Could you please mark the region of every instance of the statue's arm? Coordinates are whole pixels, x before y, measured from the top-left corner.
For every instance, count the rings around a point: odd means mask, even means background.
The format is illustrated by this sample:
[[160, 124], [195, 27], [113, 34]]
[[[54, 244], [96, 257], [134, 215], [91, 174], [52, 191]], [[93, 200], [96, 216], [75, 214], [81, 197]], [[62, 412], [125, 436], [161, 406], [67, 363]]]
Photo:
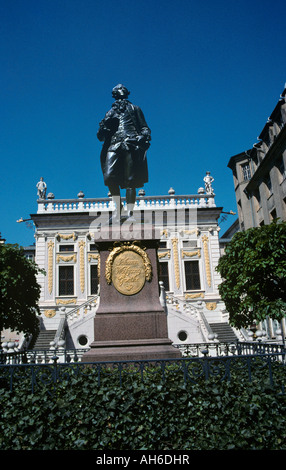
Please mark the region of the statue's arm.
[[145, 119], [143, 112], [140, 108], [136, 106], [135, 109], [137, 124], [138, 122], [137, 128], [140, 135], [139, 136], [139, 140], [140, 140], [145, 143], [146, 148], [148, 148], [150, 144], [151, 138], [151, 131]]
[[117, 116], [113, 109], [111, 109], [111, 110], [107, 112], [104, 118], [99, 124], [99, 128], [97, 134], [98, 140], [103, 141], [112, 136], [117, 129], [118, 127], [118, 123], [119, 121]]

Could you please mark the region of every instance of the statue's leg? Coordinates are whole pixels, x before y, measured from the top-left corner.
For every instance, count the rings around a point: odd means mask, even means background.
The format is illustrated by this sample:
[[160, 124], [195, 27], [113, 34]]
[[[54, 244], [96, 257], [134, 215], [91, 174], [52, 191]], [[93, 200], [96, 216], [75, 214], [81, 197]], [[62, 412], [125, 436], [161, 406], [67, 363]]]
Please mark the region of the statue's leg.
[[133, 157], [131, 152], [127, 152], [125, 155], [125, 175], [126, 193], [127, 215], [128, 219], [127, 220], [131, 221], [135, 220], [133, 217], [133, 211], [135, 203], [136, 197], [136, 189], [133, 184], [134, 178], [134, 168]]
[[110, 184], [109, 186], [109, 190], [111, 194], [114, 207], [114, 210], [111, 218], [109, 222], [109, 223], [116, 222], [120, 222], [121, 215], [122, 209], [122, 204], [121, 200], [120, 189], [118, 185], [114, 184]]
[[126, 199], [127, 205], [128, 219], [133, 220], [133, 219], [135, 220], [133, 216], [133, 211], [135, 203], [136, 197], [136, 188], [127, 188], [126, 191]]

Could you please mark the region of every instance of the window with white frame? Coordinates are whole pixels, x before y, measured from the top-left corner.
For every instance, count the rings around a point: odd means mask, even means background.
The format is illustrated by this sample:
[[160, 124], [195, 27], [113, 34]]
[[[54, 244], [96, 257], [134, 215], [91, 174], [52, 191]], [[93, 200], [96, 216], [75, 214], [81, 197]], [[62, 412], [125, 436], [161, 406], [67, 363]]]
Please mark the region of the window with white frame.
[[96, 295], [98, 291], [99, 280], [98, 273], [98, 265], [96, 264], [92, 264], [90, 267], [90, 294], [92, 295]]
[[168, 262], [160, 262], [159, 265], [159, 280], [163, 282], [163, 285], [165, 289], [165, 291], [169, 291], [170, 290], [169, 281], [169, 273]]
[[59, 266], [59, 296], [65, 296], [74, 295], [74, 266]]
[[191, 260], [193, 261], [185, 261], [184, 264], [185, 270], [185, 274], [186, 290], [200, 290], [201, 288], [200, 278], [199, 267], [199, 261], [195, 260]]
[[242, 170], [243, 180], [246, 181], [251, 179], [251, 174], [250, 167], [249, 163], [245, 163], [241, 166]]

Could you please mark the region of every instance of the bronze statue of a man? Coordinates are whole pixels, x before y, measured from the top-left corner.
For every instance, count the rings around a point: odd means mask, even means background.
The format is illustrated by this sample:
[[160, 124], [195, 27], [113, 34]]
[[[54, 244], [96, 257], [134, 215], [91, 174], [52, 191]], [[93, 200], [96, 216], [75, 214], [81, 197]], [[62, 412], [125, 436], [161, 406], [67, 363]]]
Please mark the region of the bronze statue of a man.
[[126, 196], [128, 219], [133, 220], [133, 210], [136, 198], [136, 188], [142, 187], [148, 180], [148, 173], [146, 153], [150, 145], [151, 136], [151, 132], [145, 120], [142, 110], [126, 99], [130, 93], [125, 86], [119, 84], [112, 89], [112, 95], [116, 100], [99, 125], [97, 136], [99, 140], [104, 142], [101, 153], [101, 166], [105, 185], [109, 188], [115, 207], [113, 219], [120, 221], [122, 208], [120, 193], [120, 188], [126, 189]]

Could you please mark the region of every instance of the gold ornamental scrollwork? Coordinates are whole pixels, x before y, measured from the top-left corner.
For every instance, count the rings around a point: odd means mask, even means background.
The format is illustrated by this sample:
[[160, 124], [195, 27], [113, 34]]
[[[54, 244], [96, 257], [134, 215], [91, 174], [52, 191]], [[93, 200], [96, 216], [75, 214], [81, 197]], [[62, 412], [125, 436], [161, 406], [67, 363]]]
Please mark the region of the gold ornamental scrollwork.
[[80, 253], [80, 282], [81, 292], [84, 292], [85, 288], [85, 247], [85, 243], [82, 239], [79, 243]]
[[180, 278], [179, 263], [178, 244], [178, 239], [176, 238], [172, 238], [171, 241], [172, 241], [173, 249], [174, 263], [175, 273], [175, 277], [176, 285], [179, 290], [180, 286]]
[[185, 299], [188, 300], [186, 299], [191, 299], [204, 298], [204, 293], [200, 293], [190, 294], [186, 293], [188, 294], [185, 294]]
[[88, 260], [89, 262], [93, 259], [98, 261], [97, 265], [98, 277], [100, 280], [100, 256], [99, 254], [89, 253], [88, 256]]
[[205, 262], [206, 273], [207, 281], [209, 288], [211, 285], [211, 276], [210, 259], [209, 255], [208, 242], [209, 240], [207, 236], [205, 234], [202, 238], [204, 254]]
[[152, 266], [149, 258], [145, 250], [133, 243], [131, 244], [127, 243], [116, 247], [112, 250], [107, 259], [105, 269], [105, 275], [107, 283], [109, 284], [113, 283], [114, 287], [121, 293], [125, 295], [133, 295], [139, 292], [143, 287], [146, 281], [151, 281], [152, 277]]
[[53, 289], [53, 255], [54, 243], [53, 241], [49, 241], [48, 246], [48, 286], [49, 294], [51, 294]]
[[99, 260], [100, 259], [99, 254], [97, 254], [89, 253], [88, 255], [88, 259], [89, 263], [92, 259], [96, 260]]
[[44, 311], [44, 315], [48, 318], [51, 318], [55, 316], [56, 314], [56, 310], [52, 309], [48, 309]]
[[74, 242], [75, 241], [77, 237], [75, 233], [74, 232], [70, 234], [63, 234], [57, 233], [56, 237], [57, 237], [58, 240], [62, 239], [64, 240], [68, 240], [72, 238], [73, 238]]
[[57, 299], [56, 302], [57, 305], [62, 304], [62, 305], [75, 304], [77, 303], [77, 299]]
[[215, 302], [210, 302], [206, 303], [206, 308], [211, 311], [216, 309], [217, 305], [217, 303]]
[[67, 262], [72, 261], [76, 262], [76, 254], [72, 254], [74, 255], [57, 255], [57, 262], [58, 264], [60, 260], [61, 261]]
[[192, 251], [187, 251], [183, 250], [182, 252], [182, 256], [183, 258], [188, 257], [198, 256], [200, 259], [201, 254], [200, 250]]

